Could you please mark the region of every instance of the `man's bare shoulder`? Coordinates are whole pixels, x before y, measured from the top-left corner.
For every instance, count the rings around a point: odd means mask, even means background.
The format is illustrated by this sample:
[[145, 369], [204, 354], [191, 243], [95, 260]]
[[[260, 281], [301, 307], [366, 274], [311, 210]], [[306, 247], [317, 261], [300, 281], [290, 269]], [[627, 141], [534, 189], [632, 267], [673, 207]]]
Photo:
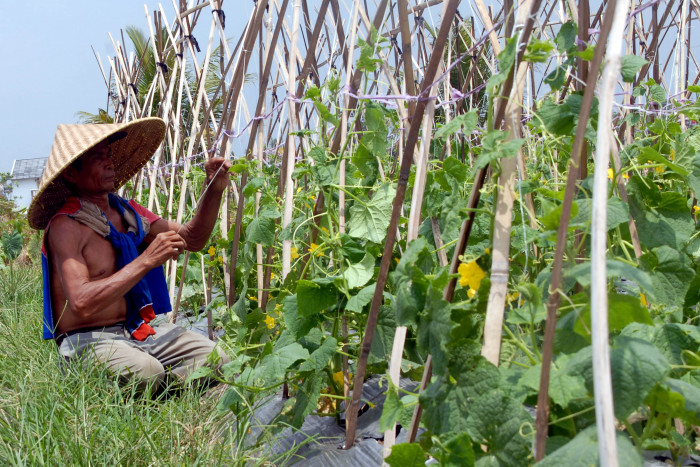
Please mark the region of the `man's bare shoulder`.
[[79, 222], [66, 215], [59, 215], [51, 221], [47, 239], [51, 250], [55, 252], [75, 249], [79, 249], [83, 245], [91, 231], [90, 229]]

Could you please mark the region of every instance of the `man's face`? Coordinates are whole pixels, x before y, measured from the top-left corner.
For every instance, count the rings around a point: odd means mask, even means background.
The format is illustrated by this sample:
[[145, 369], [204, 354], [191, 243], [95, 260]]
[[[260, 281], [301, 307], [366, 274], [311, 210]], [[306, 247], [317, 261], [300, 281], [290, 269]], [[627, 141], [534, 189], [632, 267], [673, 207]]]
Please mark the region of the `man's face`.
[[82, 164], [80, 168], [70, 167], [66, 172], [66, 179], [73, 184], [80, 193], [89, 194], [99, 194], [108, 193], [114, 190], [114, 167], [111, 158], [110, 148], [108, 142], [103, 142], [95, 147], [88, 153], [81, 157]]

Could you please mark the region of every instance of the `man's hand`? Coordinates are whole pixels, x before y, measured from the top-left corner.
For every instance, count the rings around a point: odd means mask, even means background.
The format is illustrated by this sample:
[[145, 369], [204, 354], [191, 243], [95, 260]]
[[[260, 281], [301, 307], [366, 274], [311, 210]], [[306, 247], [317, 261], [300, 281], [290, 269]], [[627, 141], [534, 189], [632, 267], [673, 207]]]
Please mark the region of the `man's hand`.
[[223, 158], [217, 158], [212, 158], [207, 160], [204, 167], [207, 177], [207, 183], [211, 183], [210, 188], [220, 192], [227, 188], [229, 184], [229, 174], [228, 172], [231, 166], [231, 162]]
[[141, 256], [143, 256], [148, 265], [152, 268], [160, 266], [170, 259], [177, 259], [179, 255], [183, 252], [186, 247], [186, 243], [182, 237], [177, 233], [173, 231], [167, 231], [158, 234]]

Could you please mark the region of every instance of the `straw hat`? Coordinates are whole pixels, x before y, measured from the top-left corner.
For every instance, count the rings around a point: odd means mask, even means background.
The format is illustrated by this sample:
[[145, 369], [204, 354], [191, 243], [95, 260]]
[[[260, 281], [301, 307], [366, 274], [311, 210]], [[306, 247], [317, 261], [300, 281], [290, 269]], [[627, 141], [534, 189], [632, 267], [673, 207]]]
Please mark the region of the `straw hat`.
[[165, 136], [165, 124], [161, 118], [150, 117], [125, 123], [107, 124], [62, 124], [58, 126], [51, 152], [39, 184], [39, 188], [29, 207], [27, 216], [30, 226], [38, 230], [44, 229], [54, 214], [72, 194], [61, 175], [69, 165], [103, 141], [109, 141], [115, 173], [115, 189], [119, 188], [137, 173], [153, 155]]

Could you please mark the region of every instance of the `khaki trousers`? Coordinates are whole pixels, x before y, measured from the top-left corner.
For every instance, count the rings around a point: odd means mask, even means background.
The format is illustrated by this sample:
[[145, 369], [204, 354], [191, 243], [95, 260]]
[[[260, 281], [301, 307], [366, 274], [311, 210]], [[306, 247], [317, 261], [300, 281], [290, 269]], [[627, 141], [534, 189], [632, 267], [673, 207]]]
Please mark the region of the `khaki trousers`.
[[[176, 325], [166, 323], [154, 327], [156, 334], [143, 341], [139, 341], [131, 337], [123, 324], [119, 324], [99, 329], [59, 336], [57, 340], [60, 354], [69, 360], [79, 358], [88, 361], [92, 358], [105, 365], [119, 380], [123, 384], [132, 380], [136, 381], [141, 391], [149, 385], [159, 386], [169, 373], [182, 381], [192, 372], [205, 364], [207, 357], [217, 345], [204, 336]], [[220, 359], [217, 370], [230, 360], [223, 352], [219, 352]]]

